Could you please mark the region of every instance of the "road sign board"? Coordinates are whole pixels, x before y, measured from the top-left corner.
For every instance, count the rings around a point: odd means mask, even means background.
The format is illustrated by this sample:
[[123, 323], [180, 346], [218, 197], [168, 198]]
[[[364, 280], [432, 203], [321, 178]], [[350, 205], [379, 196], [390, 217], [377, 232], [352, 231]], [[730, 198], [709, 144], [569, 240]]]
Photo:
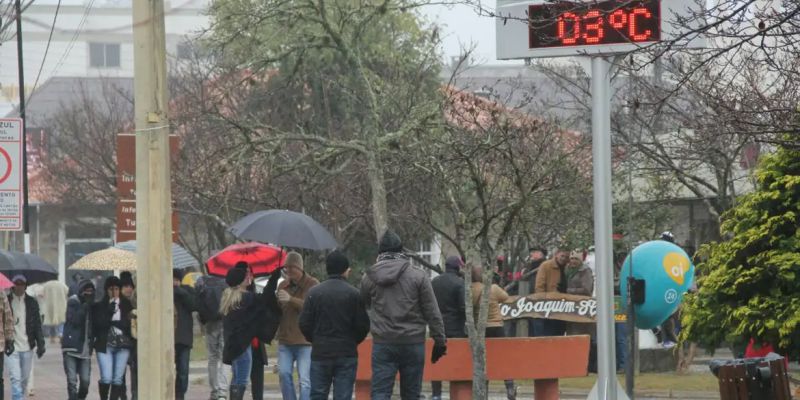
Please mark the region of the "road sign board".
[[[117, 138], [117, 187], [118, 199], [116, 217], [116, 242], [122, 242], [136, 239], [136, 182], [135, 135], [131, 133], [118, 133]], [[169, 135], [171, 165], [174, 166], [178, 151], [178, 135]], [[172, 211], [172, 238], [174, 242], [178, 241], [179, 220], [176, 211]]]
[[703, 38], [697, 34], [682, 35], [682, 30], [688, 30], [677, 21], [694, 21], [689, 15], [696, 6], [693, 0], [625, 0], [587, 1], [513, 0], [498, 0], [496, 27], [497, 39], [497, 59], [535, 58], [588, 55], [608, 55], [629, 52], [664, 40], [676, 40], [672, 47], [700, 47], [705, 45]]
[[23, 198], [22, 151], [23, 129], [22, 118], [0, 118], [0, 231], [21, 231], [22, 225]]

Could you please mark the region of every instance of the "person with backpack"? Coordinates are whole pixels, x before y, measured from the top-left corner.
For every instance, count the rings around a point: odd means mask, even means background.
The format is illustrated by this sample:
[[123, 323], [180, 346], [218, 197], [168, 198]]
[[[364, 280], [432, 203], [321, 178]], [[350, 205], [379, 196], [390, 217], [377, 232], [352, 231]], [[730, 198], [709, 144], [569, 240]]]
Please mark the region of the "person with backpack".
[[220, 304], [223, 292], [227, 286], [224, 279], [211, 275], [202, 277], [196, 284], [197, 290], [197, 302], [198, 314], [206, 344], [208, 357], [208, 380], [211, 391], [209, 400], [227, 399], [227, 380], [222, 363], [222, 356], [224, 344], [223, 335], [222, 316], [220, 312]]

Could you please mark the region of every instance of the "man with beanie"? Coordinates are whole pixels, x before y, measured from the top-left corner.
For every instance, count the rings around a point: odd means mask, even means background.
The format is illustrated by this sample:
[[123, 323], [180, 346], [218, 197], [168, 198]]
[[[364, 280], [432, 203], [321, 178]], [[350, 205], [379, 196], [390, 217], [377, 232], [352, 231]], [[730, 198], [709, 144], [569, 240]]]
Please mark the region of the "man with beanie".
[[443, 322], [430, 281], [425, 271], [420, 267], [413, 265], [407, 256], [402, 253], [403, 246], [399, 236], [388, 229], [380, 239], [377, 263], [366, 270], [361, 283], [361, 295], [370, 318], [373, 339], [371, 396], [372, 400], [387, 400], [391, 398], [396, 377], [400, 373], [400, 391], [402, 400], [416, 400], [420, 397], [425, 360], [425, 349], [426, 327], [429, 327], [434, 344], [431, 360], [435, 364], [446, 352], [446, 340]]
[[368, 334], [370, 326], [366, 311], [357, 289], [347, 282], [350, 272], [349, 261], [345, 255], [338, 250], [330, 253], [326, 258], [326, 271], [329, 278], [309, 291], [300, 316], [299, 326], [306, 339], [312, 343], [311, 366], [311, 400], [327, 400], [333, 383], [333, 400], [352, 399], [358, 360], [357, 346]]
[[175, 400], [183, 400], [188, 387], [188, 381], [190, 354], [193, 343], [193, 321], [192, 312], [196, 310], [195, 301], [195, 295], [193, 289], [189, 286], [180, 284], [184, 274], [178, 269], [173, 269], [173, 294], [175, 318], [175, 363], [176, 367], [175, 396]]
[[[311, 345], [304, 336], [299, 327], [299, 316], [308, 292], [311, 288], [319, 284], [318, 280], [305, 273], [302, 256], [295, 252], [288, 252], [283, 268], [287, 278], [278, 287], [277, 298], [282, 310], [282, 314], [277, 336], [279, 344], [278, 349], [278, 356], [279, 378], [282, 395], [284, 400], [310, 400], [310, 379]], [[299, 398], [294, 386], [293, 371], [296, 362], [299, 384]]]
[[92, 330], [91, 309], [95, 294], [95, 288], [92, 280], [84, 279], [78, 283], [75, 294], [68, 298], [66, 316], [62, 339], [62, 347], [63, 365], [67, 380], [68, 400], [85, 400], [88, 394], [91, 376]]
[[[466, 321], [465, 288], [464, 281], [462, 277], [462, 271], [464, 264], [463, 260], [458, 256], [448, 256], [445, 262], [445, 273], [434, 278], [431, 283], [436, 300], [443, 319], [445, 334], [447, 338], [463, 338], [467, 337], [465, 329]], [[432, 391], [432, 400], [437, 400], [441, 399], [442, 386], [440, 381], [431, 381]]]
[[27, 280], [24, 275], [15, 275], [12, 280], [15, 285], [9, 298], [14, 317], [14, 352], [8, 356], [8, 369], [12, 387], [12, 400], [22, 400], [27, 390], [28, 381], [31, 371], [34, 349], [39, 359], [45, 354], [45, 343], [43, 333], [41, 316], [37, 300], [26, 294]]

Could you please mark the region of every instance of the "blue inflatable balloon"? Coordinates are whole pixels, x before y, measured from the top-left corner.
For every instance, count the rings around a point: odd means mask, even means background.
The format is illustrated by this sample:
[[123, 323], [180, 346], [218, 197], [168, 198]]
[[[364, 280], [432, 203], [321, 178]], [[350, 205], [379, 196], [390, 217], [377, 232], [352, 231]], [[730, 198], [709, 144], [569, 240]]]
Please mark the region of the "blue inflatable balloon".
[[690, 287], [694, 278], [695, 270], [688, 256], [678, 245], [665, 241], [658, 240], [648, 242], [636, 247], [625, 260], [620, 277], [620, 287], [623, 303], [627, 305], [627, 295], [628, 279], [633, 269], [633, 278], [645, 280], [645, 302], [640, 305], [635, 305], [636, 319], [636, 326], [640, 329], [649, 329], [660, 325], [678, 308], [684, 295]]

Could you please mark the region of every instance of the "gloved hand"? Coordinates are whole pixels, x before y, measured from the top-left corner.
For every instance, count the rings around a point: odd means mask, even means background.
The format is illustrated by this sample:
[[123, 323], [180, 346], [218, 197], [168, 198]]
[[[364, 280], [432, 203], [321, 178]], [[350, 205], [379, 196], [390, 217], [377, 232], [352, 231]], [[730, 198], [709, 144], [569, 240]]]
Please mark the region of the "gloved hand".
[[8, 341], [8, 339], [5, 344], [5, 353], [7, 356], [12, 354], [14, 351], [14, 341], [12, 340]]
[[36, 352], [37, 358], [41, 358], [45, 353], [45, 348], [43, 347], [38, 347], [37, 345], [37, 349]]
[[279, 302], [283, 303], [287, 302], [291, 299], [291, 295], [289, 295], [289, 293], [284, 290], [279, 290], [277, 293], [277, 298]]
[[431, 359], [431, 363], [435, 364], [439, 359], [445, 355], [446, 355], [447, 348], [446, 344], [442, 343], [444, 344], [434, 344], [432, 351]]

